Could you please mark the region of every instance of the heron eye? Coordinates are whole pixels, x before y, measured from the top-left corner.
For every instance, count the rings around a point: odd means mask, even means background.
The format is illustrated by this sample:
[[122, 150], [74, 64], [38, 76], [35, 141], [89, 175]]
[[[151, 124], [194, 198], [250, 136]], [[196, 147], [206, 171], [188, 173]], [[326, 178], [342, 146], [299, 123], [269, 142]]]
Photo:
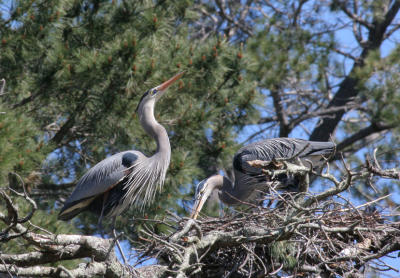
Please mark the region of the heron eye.
[[152, 95], [158, 94], [156, 93], [158, 92], [157, 89], [153, 89], [152, 91]]

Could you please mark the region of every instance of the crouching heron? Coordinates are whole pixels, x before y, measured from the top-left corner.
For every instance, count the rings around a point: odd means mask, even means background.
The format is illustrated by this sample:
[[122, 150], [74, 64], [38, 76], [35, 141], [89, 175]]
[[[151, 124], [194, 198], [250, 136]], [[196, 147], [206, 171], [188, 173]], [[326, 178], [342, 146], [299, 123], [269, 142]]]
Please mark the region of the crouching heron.
[[[326, 159], [332, 155], [335, 150], [335, 144], [331, 142], [318, 142], [289, 138], [275, 138], [261, 141], [242, 147], [235, 155], [233, 161], [234, 183], [226, 177], [218, 174], [210, 177], [202, 181], [196, 186], [195, 201], [192, 211], [191, 217], [196, 219], [203, 206], [210, 195], [215, 190], [219, 190], [219, 199], [227, 205], [238, 205], [244, 202], [253, 201], [257, 192], [265, 187], [267, 182], [271, 181], [271, 177], [266, 176], [259, 167], [255, 167], [251, 162], [257, 161], [261, 161], [265, 164], [270, 163], [272, 172], [277, 169], [279, 163], [274, 163], [275, 160], [279, 160], [290, 159], [294, 157], [301, 159], [303, 161], [311, 161], [314, 168], [320, 166]], [[274, 182], [277, 188], [286, 188], [297, 182], [286, 175], [282, 174], [274, 178]]]
[[83, 211], [89, 211], [99, 215], [99, 226], [101, 226], [102, 216], [113, 217], [113, 232], [115, 237], [115, 232], [114, 228], [116, 216], [120, 214], [128, 207], [132, 206], [139, 210], [143, 210], [145, 206], [153, 201], [156, 191], [162, 187], [170, 160], [171, 150], [168, 135], [164, 127], [157, 122], [154, 116], [154, 108], [156, 103], [164, 94], [168, 88], [183, 75], [183, 72], [176, 75], [167, 81], [156, 87], [147, 91], [142, 97], [136, 110], [139, 116], [140, 122], [143, 128], [157, 143], [157, 148], [156, 153], [149, 158], [139, 151], [133, 150], [126, 151], [115, 154], [103, 160], [87, 171], [87, 173], [81, 177], [72, 193], [65, 203], [58, 216], [58, 219], [65, 220], [71, 219]]

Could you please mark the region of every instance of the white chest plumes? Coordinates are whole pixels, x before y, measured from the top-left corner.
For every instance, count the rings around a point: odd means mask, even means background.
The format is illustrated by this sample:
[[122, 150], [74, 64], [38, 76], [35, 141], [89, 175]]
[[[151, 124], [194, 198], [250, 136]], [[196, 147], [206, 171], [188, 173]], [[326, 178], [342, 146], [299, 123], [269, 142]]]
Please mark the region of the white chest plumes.
[[138, 210], [142, 210], [154, 200], [156, 192], [161, 190], [170, 161], [171, 151], [167, 130], [154, 118], [154, 108], [156, 103], [165, 93], [167, 89], [183, 75], [183, 71], [159, 85], [145, 92], [140, 100], [136, 110], [141, 124], [143, 128], [150, 137], [155, 140], [157, 147], [155, 154], [149, 158], [139, 151], [133, 150], [118, 153], [104, 159], [98, 163], [93, 167], [81, 178], [73, 192], [64, 205], [59, 214], [59, 219], [68, 220], [74, 217], [83, 211], [87, 210], [99, 215], [99, 224], [103, 216], [112, 216], [115, 222], [115, 217], [120, 214], [131, 205]]
[[153, 202], [156, 192], [161, 190], [164, 183], [167, 170], [170, 160], [170, 153], [166, 156], [162, 157], [162, 158], [156, 155], [139, 161], [133, 165], [132, 165], [130, 174], [128, 175], [125, 187], [126, 193], [120, 201], [120, 205], [115, 208], [110, 212], [110, 216], [118, 215], [127, 208], [131, 206], [142, 211], [143, 211], [145, 207]]

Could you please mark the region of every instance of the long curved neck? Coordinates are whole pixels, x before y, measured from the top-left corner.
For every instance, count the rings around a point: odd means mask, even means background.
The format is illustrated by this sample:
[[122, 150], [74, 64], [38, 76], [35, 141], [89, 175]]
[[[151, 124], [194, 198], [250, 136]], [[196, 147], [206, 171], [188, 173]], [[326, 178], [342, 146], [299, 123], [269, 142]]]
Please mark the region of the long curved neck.
[[220, 190], [219, 195], [220, 200], [224, 203], [228, 205], [237, 205], [241, 203], [240, 197], [237, 194], [234, 189], [233, 184], [229, 179], [221, 175], [215, 175], [210, 178], [210, 182], [214, 183], [214, 188]]
[[157, 150], [155, 156], [159, 153], [165, 154], [169, 159], [171, 151], [170, 144], [167, 132], [163, 126], [157, 122], [154, 116], [154, 105], [148, 105], [143, 108], [143, 112], [140, 118], [140, 122], [145, 131], [152, 137], [154, 138], [157, 144]]

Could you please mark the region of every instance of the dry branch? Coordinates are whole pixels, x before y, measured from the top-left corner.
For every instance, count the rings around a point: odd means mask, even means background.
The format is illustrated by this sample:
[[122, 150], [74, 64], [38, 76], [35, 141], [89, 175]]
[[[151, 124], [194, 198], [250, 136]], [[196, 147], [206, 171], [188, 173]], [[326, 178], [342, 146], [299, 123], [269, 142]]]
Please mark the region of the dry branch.
[[[159, 264], [135, 268], [120, 263], [113, 252], [108, 252], [113, 248], [114, 240], [80, 235], [52, 234], [32, 224], [30, 218], [36, 206], [26, 193], [19, 193], [14, 190], [0, 190], [0, 199], [5, 205], [5, 211], [0, 211], [0, 220], [3, 224], [0, 233], [0, 244], [6, 244], [18, 238], [36, 249], [16, 254], [7, 254], [0, 252], [0, 273], [17, 276], [42, 277], [143, 277], [261, 277], [269, 276], [280, 277], [290, 275], [308, 277], [316, 274], [322, 277], [335, 276], [364, 275], [369, 266], [381, 269], [394, 269], [383, 263], [381, 259], [393, 252], [400, 251], [400, 224], [386, 211], [379, 211], [370, 205], [378, 205], [385, 196], [356, 207], [339, 194], [351, 187], [355, 180], [375, 175], [389, 178], [398, 177], [399, 173], [398, 169], [382, 170], [376, 159], [372, 162], [368, 162], [366, 168], [357, 172], [351, 172], [343, 162], [343, 174], [335, 175], [328, 170], [322, 173], [312, 172], [333, 185], [320, 194], [312, 194], [307, 192], [279, 194], [272, 189], [273, 197], [281, 202], [280, 206], [261, 207], [251, 206], [222, 218], [212, 218], [206, 217], [198, 221], [181, 217], [171, 213], [164, 219], [153, 220], [159, 225], [164, 223], [170, 231], [164, 234], [155, 233], [150, 225], [143, 224], [144, 228], [138, 236], [139, 242], [132, 241], [139, 263], [149, 258], [157, 258]], [[22, 199], [31, 204], [32, 212], [22, 217], [10, 194]], [[282, 162], [292, 172], [299, 175], [310, 174], [311, 168], [304, 167], [292, 168], [290, 163]], [[83, 263], [77, 265], [72, 269], [67, 269], [61, 265], [63, 260], [85, 259]]]
[[[121, 264], [118, 260], [113, 252], [108, 251], [113, 248], [113, 241], [109, 239], [105, 239], [92, 236], [58, 234], [44, 233], [42, 229], [38, 231], [37, 227], [30, 222], [31, 217], [36, 209], [36, 203], [25, 193], [19, 193], [9, 187], [9, 190], [0, 189], [0, 196], [1, 202], [6, 204], [7, 213], [0, 212], [0, 220], [5, 226], [0, 232], [0, 243], [3, 244], [11, 241], [17, 238], [23, 239], [27, 245], [35, 246], [36, 251], [30, 251], [25, 253], [13, 254], [5, 254], [0, 251], [0, 273], [5, 273], [18, 276], [41, 277], [92, 277], [95, 275], [101, 275], [105, 277], [132, 277], [133, 273], [130, 268]], [[9, 194], [14, 194], [30, 203], [32, 208], [31, 212], [25, 217], [20, 217], [18, 207], [14, 205]], [[87, 258], [91, 260], [90, 262], [78, 265], [75, 269], [67, 270], [61, 266], [56, 267], [44, 266], [44, 264], [60, 262], [64, 260], [80, 259]]]
[[[318, 175], [332, 183], [332, 187], [319, 194], [302, 193], [303, 198], [299, 199], [295, 194], [288, 194], [284, 197], [278, 196], [285, 206], [238, 211], [234, 215], [223, 218], [204, 218], [198, 221], [185, 218], [178, 219], [179, 228], [173, 235], [159, 235], [147, 231], [147, 241], [137, 244], [138, 248], [148, 256], [158, 258], [169, 266], [168, 273], [173, 276], [180, 277], [261, 277], [272, 275], [279, 277], [290, 275], [308, 277], [312, 275], [329, 276], [364, 275], [367, 267], [381, 264], [378, 260], [395, 251], [400, 251], [400, 222], [391, 222], [393, 216], [385, 212], [380, 212], [370, 205], [378, 203], [383, 197], [363, 205], [355, 206], [339, 195], [350, 187], [356, 179], [360, 179], [369, 174], [368, 169], [357, 172], [351, 172], [343, 161], [344, 172], [339, 179], [327, 171]], [[378, 167], [377, 175], [387, 173]], [[298, 173], [308, 172], [300, 167]]]
[[[293, 216], [282, 210], [261, 209], [255, 212], [241, 212], [232, 217], [218, 219], [208, 218], [196, 222], [192, 220], [182, 219], [180, 223], [182, 230], [170, 237], [151, 234], [152, 244], [146, 252], [167, 262], [170, 271], [180, 277], [221, 277], [231, 272], [240, 276], [258, 277], [259, 274], [270, 275], [278, 271], [281, 275], [291, 273], [308, 276], [312, 273], [320, 274], [329, 273], [343, 276], [347, 273], [363, 272], [367, 263], [395, 251], [400, 250], [400, 223], [388, 223], [384, 216], [375, 211], [352, 209], [349, 205], [333, 201], [321, 202], [311, 210], [298, 216]], [[197, 236], [199, 227], [203, 234], [202, 239]]]

